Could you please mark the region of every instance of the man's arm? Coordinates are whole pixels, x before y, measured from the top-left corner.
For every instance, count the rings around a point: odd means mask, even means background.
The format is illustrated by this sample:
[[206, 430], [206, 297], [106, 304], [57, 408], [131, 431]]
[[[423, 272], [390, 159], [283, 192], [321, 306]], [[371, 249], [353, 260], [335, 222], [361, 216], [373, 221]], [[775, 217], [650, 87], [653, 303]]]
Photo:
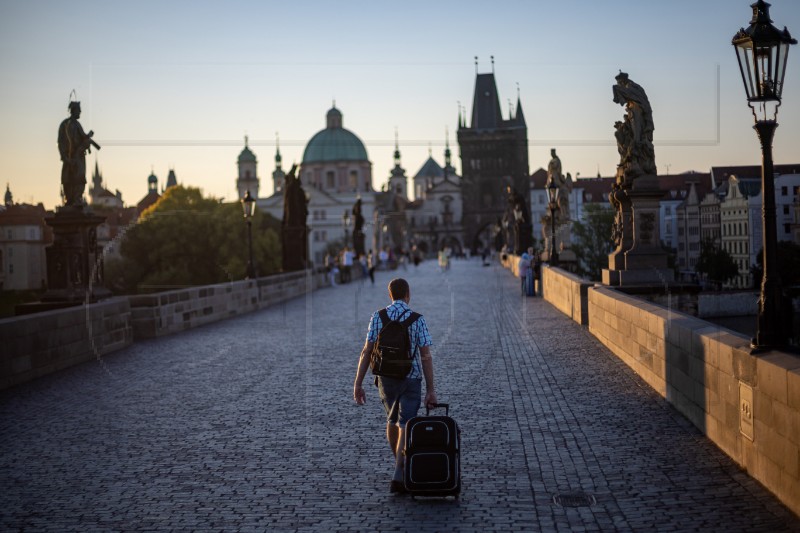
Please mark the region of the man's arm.
[[359, 405], [363, 405], [366, 401], [365, 392], [362, 385], [369, 365], [370, 355], [373, 349], [374, 344], [375, 343], [367, 340], [361, 353], [357, 369], [357, 373], [354, 384], [353, 395], [355, 402]]
[[420, 356], [422, 364], [422, 368], [425, 379], [426, 387], [425, 403], [426, 407], [432, 404], [438, 403], [434, 388], [434, 376], [432, 358], [430, 348], [429, 346], [422, 346], [420, 349]]

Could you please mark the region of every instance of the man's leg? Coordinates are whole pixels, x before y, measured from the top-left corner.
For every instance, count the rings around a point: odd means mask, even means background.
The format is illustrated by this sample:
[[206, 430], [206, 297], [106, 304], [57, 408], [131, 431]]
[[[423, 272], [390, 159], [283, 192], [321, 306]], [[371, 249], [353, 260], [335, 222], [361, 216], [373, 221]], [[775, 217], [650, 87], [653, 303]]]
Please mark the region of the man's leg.
[[394, 481], [403, 481], [404, 473], [404, 457], [403, 450], [405, 439], [405, 428], [395, 426], [397, 433], [397, 438], [395, 452], [395, 470], [393, 478]]
[[400, 428], [395, 424], [391, 423], [387, 423], [386, 430], [386, 434], [387, 440], [392, 451], [393, 455], [397, 456], [396, 455], [398, 447], [399, 439]]

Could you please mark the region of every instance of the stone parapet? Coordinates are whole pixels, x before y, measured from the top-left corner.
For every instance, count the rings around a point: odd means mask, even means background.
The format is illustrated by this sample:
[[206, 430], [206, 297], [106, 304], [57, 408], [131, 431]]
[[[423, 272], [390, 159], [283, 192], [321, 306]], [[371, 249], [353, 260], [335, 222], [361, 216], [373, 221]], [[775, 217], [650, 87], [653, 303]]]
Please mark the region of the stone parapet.
[[127, 297], [118, 297], [91, 304], [77, 306], [0, 320], [0, 339], [2, 346], [0, 353], [0, 390], [77, 364], [95, 359], [128, 346], [133, 341], [130, 304]]
[[587, 291], [594, 283], [575, 275], [551, 266], [543, 266], [541, 270], [543, 298], [581, 325], [589, 325], [589, 318], [587, 300]]
[[300, 271], [261, 278], [214, 285], [196, 287], [147, 295], [130, 296], [132, 323], [135, 339], [153, 338], [175, 333], [267, 307], [304, 294], [329, 283], [324, 274], [308, 271]]
[[800, 514], [800, 361], [799, 356], [780, 352], [751, 354], [750, 341], [746, 336], [603, 286], [588, 289], [589, 331], [674, 406], [720, 448], [796, 513]]

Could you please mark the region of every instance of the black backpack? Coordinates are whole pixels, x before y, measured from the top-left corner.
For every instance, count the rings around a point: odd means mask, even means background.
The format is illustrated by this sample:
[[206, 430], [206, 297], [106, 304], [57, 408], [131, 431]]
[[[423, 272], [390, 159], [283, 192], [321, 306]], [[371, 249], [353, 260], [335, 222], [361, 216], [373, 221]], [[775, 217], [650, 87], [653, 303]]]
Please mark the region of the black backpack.
[[374, 375], [399, 379], [406, 378], [412, 369], [413, 353], [408, 329], [421, 315], [412, 311], [404, 321], [390, 320], [386, 309], [380, 309], [379, 314], [382, 324], [378, 337], [371, 354], [370, 365]]

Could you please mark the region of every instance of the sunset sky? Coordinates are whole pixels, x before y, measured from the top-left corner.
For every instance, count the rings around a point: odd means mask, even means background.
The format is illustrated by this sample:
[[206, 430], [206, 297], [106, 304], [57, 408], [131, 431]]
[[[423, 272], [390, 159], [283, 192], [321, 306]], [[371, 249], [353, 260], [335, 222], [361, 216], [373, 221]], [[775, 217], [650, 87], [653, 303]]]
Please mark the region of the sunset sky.
[[[427, 158], [429, 147], [441, 164], [446, 129], [456, 156], [458, 101], [471, 113], [477, 54], [481, 73], [494, 69], [504, 110], [520, 96], [527, 121], [531, 172], [548, 164], [550, 148], [556, 147], [566, 171], [583, 176], [613, 175], [618, 158], [612, 128], [624, 110], [612, 101], [611, 87], [620, 68], [647, 91], [654, 111], [656, 157], [659, 173], [706, 171], [713, 165], [759, 164], [760, 154], [730, 38], [752, 18], [748, 0], [628, 0], [494, 1], [312, 2], [92, 1], [60, 2], [0, 0], [0, 104], [5, 125], [0, 131], [0, 186], [10, 185], [15, 201], [59, 206], [60, 163], [56, 143], [58, 123], [66, 117], [70, 91], [75, 89], [83, 107], [82, 124], [104, 148], [86, 158], [91, 169], [97, 159], [109, 190], [121, 190], [125, 204], [133, 205], [145, 195], [151, 168], [162, 186], [173, 167], [181, 184], [200, 187], [207, 195], [235, 199], [236, 161], [246, 134], [259, 161], [262, 197], [270, 195], [276, 132], [280, 134], [284, 168], [301, 161], [305, 143], [325, 125], [325, 115], [334, 100], [344, 116], [344, 126], [360, 137], [369, 152], [376, 189], [389, 178], [396, 127], [404, 166], [411, 178]], [[774, 147], [776, 163], [800, 163], [800, 49], [792, 48]], [[773, 0], [771, 12], [774, 23], [800, 37], [800, 1]]]

